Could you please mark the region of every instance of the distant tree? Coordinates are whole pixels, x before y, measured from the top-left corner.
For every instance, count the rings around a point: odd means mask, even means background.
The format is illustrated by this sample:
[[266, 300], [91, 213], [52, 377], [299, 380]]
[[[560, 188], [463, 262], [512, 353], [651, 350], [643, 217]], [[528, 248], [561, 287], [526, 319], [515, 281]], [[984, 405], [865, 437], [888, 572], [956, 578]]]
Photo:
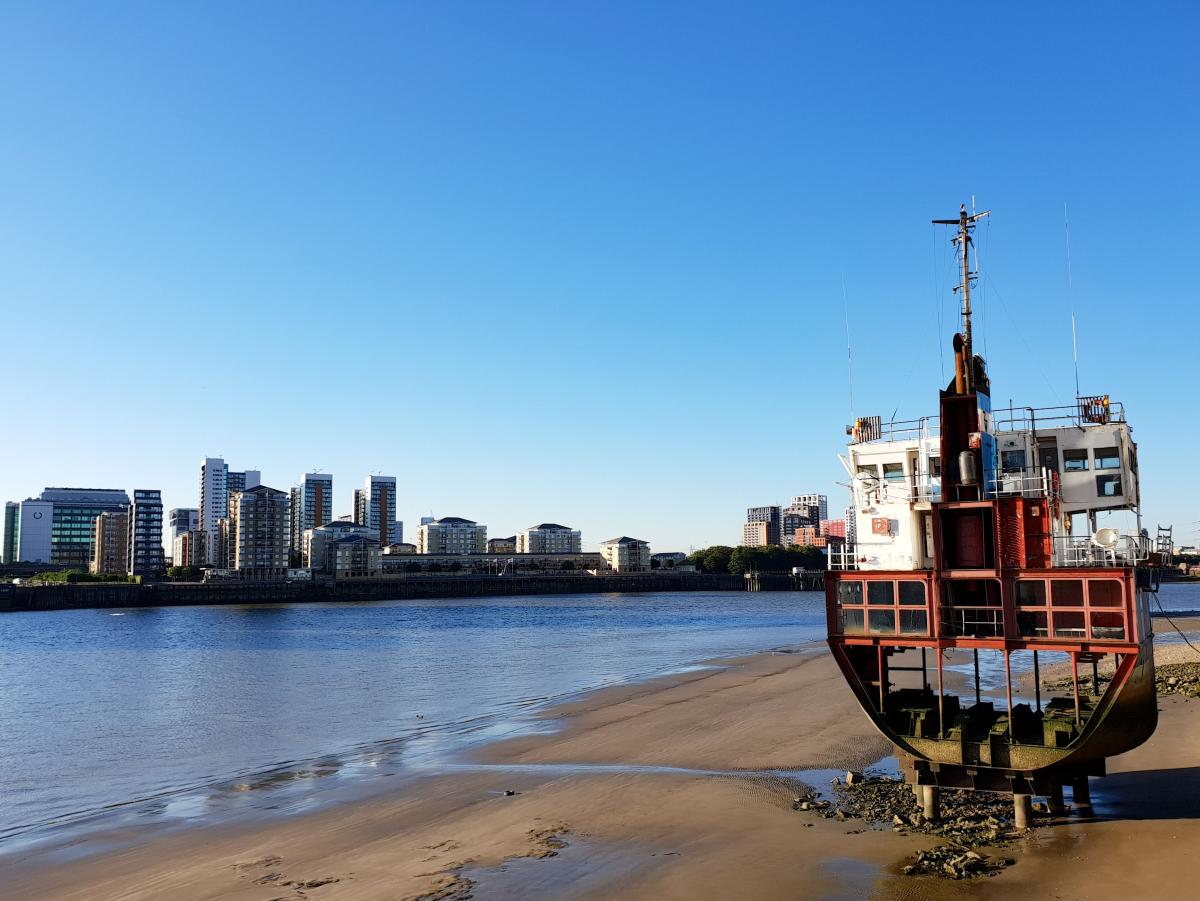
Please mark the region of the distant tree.
[[454, 572], [459, 572], [462, 568], [462, 564], [457, 560], [450, 563], [449, 567], [449, 571]]
[[422, 571], [422, 567], [420, 563], [416, 562], [410, 562], [405, 565], [405, 571], [409, 573], [416, 573]]
[[443, 568], [442, 563], [434, 561], [428, 564], [427, 570], [430, 572], [442, 572]]
[[570, 560], [564, 560], [561, 566], [561, 570], [566, 571], [573, 571], [575, 568], [575, 563]]

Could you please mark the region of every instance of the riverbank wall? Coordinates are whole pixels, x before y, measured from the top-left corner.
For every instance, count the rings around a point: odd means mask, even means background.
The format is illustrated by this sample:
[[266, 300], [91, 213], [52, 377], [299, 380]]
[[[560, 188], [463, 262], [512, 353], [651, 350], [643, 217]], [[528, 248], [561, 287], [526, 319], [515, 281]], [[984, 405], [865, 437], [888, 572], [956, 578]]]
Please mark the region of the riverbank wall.
[[369, 601], [565, 594], [718, 591], [745, 590], [745, 578], [739, 575], [692, 573], [649, 572], [644, 573], [562, 576], [472, 576], [418, 577], [320, 583], [309, 582], [269, 583], [238, 582], [216, 583], [158, 583], [154, 584], [90, 583], [36, 586], [26, 585], [0, 587], [0, 611], [132, 608], [170, 606]]

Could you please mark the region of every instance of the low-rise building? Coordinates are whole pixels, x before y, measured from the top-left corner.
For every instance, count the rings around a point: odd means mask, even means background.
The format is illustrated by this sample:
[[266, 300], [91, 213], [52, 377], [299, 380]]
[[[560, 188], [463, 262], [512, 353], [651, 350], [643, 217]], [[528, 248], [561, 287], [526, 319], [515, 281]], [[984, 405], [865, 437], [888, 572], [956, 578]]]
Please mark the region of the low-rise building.
[[325, 549], [325, 572], [333, 576], [335, 580], [348, 579], [365, 579], [378, 578], [382, 574], [381, 561], [381, 551], [377, 534], [363, 535], [359, 534], [335, 539], [327, 543]]
[[486, 526], [467, 519], [451, 516], [438, 519], [431, 523], [421, 525], [418, 529], [418, 553], [423, 554], [486, 554]]
[[665, 569], [675, 569], [687, 559], [687, 555], [682, 552], [659, 552], [651, 555], [651, 564], [652, 568]]
[[418, 552], [415, 544], [404, 542], [398, 542], [388, 546], [382, 550], [383, 555], [414, 555]]
[[327, 523], [319, 527], [305, 530], [302, 541], [302, 559], [305, 566], [317, 572], [330, 572], [328, 560], [328, 549], [334, 542], [351, 537], [360, 537], [374, 540], [378, 548], [378, 531], [374, 527], [342, 519]]
[[545, 554], [550, 553], [581, 553], [581, 532], [556, 523], [542, 523], [519, 532], [516, 536], [516, 552]]
[[606, 572], [610, 569], [603, 556], [596, 552], [584, 552], [577, 554], [435, 554], [384, 554], [381, 559], [384, 576], [471, 575], [535, 575], [550, 574], [583, 576], [593, 572]]
[[651, 558], [650, 547], [647, 542], [626, 536], [604, 541], [601, 546], [601, 554], [612, 570], [619, 572], [636, 572], [649, 570]]
[[517, 540], [516, 536], [508, 536], [510, 537], [488, 539], [487, 544], [487, 553], [492, 554], [512, 554], [517, 552]]

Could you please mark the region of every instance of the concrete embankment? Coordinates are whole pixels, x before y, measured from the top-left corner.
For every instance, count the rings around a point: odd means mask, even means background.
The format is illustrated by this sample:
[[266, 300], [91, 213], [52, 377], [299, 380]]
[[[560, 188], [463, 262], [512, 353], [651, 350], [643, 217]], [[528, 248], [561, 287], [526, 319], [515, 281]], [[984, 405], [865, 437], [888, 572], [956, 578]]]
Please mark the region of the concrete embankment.
[[531, 595], [576, 594], [623, 592], [672, 592], [744, 590], [745, 579], [737, 575], [653, 572], [591, 576], [498, 576], [418, 577], [322, 583], [303, 582], [275, 583], [258, 582], [125, 584], [116, 583], [10, 586], [0, 597], [0, 611], [7, 611], [276, 603], [339, 602]]

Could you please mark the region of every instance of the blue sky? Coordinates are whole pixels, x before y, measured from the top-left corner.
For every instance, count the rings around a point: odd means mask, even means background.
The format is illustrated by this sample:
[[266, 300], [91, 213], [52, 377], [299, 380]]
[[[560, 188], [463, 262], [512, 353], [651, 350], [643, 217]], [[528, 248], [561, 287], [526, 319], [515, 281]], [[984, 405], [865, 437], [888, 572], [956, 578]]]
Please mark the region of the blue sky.
[[[583, 528], [585, 546], [622, 533], [648, 538], [659, 551], [738, 541], [745, 507], [819, 489], [843, 503], [837, 454], [849, 414], [841, 280], [849, 301], [856, 413], [910, 418], [933, 412], [954, 316], [947, 237], [928, 224], [975, 200], [994, 215], [977, 233], [983, 266], [975, 346], [988, 355], [996, 405], [1069, 403], [1073, 390], [1069, 307], [1077, 308], [1082, 389], [1125, 401], [1141, 448], [1146, 518], [1190, 530], [1200, 514], [1190, 467], [1200, 435], [1195, 420], [1197, 137], [1196, 10], [1189, 4], [1033, 4], [1018, 10], [903, 4], [690, 3], [143, 3], [5, 3], [0, 10], [0, 310], [6, 367], [0, 497], [19, 500], [49, 485], [162, 488], [167, 506], [195, 506], [200, 457], [216, 454], [284, 489], [314, 467], [333, 472], [339, 513], [368, 472], [396, 474], [406, 523], [425, 513], [470, 516], [499, 536], [547, 519]], [[1063, 202], [1070, 206], [1073, 290], [1067, 288]]]

